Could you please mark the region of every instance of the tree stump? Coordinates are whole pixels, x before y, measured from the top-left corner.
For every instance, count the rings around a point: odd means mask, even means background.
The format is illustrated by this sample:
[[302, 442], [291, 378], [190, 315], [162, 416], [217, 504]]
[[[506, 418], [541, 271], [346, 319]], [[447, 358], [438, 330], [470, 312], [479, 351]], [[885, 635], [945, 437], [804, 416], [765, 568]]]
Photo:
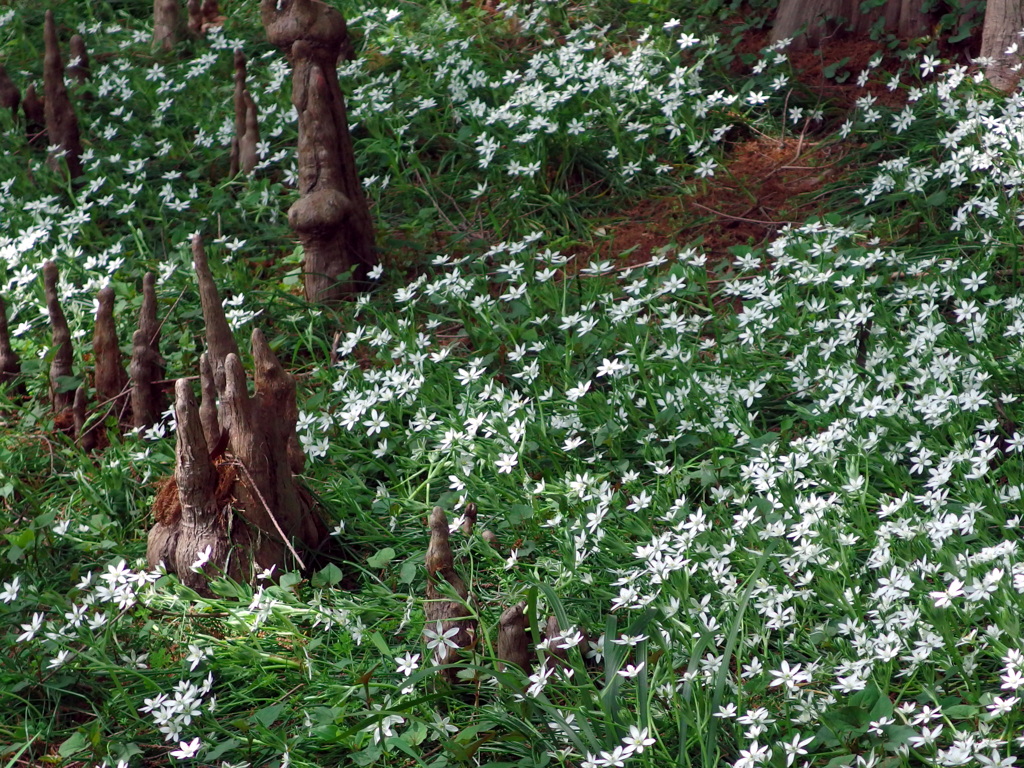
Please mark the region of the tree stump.
[[69, 41], [70, 61], [66, 72], [77, 81], [79, 85], [83, 85], [90, 79], [91, 75], [90, 65], [88, 53], [84, 40], [80, 34], [74, 34]]
[[499, 670], [505, 669], [507, 664], [514, 664], [528, 675], [532, 673], [533, 665], [533, 658], [529, 651], [529, 642], [527, 632], [527, 619], [524, 612], [525, 604], [520, 603], [505, 610], [500, 616], [496, 652], [499, 661], [498, 666]]
[[131, 386], [131, 406], [133, 425], [136, 429], [147, 429], [157, 423], [167, 406], [162, 387], [159, 383], [165, 378], [165, 364], [159, 353], [160, 327], [157, 315], [157, 305], [155, 291], [155, 276], [148, 272], [143, 278], [143, 299], [140, 311], [139, 326], [132, 336], [132, 354], [129, 370]]
[[257, 148], [259, 141], [259, 131], [255, 103], [246, 87], [246, 60], [244, 55], [239, 49], [234, 52], [234, 89], [235, 135], [232, 141], [229, 176], [233, 177], [241, 173], [248, 175], [254, 171], [259, 159]]
[[53, 358], [51, 362], [49, 376], [51, 405], [57, 420], [61, 419], [74, 403], [74, 393], [66, 381], [73, 375], [73, 350], [69, 328], [60, 304], [57, 289], [59, 274], [58, 268], [51, 260], [43, 263], [44, 289], [52, 336]]
[[12, 119], [16, 120], [19, 106], [21, 101], [21, 93], [9, 76], [4, 66], [0, 63], [0, 108], [5, 108], [10, 110], [12, 114]]
[[201, 235], [195, 234], [192, 240], [191, 247], [198, 285], [200, 301], [206, 327], [207, 348], [215, 384], [218, 392], [223, 392], [225, 387], [225, 371], [226, 359], [229, 354], [239, 355], [239, 349], [224, 313], [222, 303], [210, 270]]
[[44, 36], [45, 45], [44, 66], [44, 113], [46, 128], [50, 145], [59, 148], [50, 158], [51, 165], [56, 169], [60, 167], [60, 159], [64, 158], [70, 178], [74, 179], [82, 175], [81, 155], [82, 149], [77, 118], [67, 93], [64, 81], [64, 71], [52, 11], [46, 10]]
[[130, 398], [128, 379], [118, 341], [114, 316], [114, 288], [107, 286], [99, 291], [93, 339], [94, 373], [94, 382], [97, 398], [101, 406], [110, 405], [119, 423], [126, 421], [129, 414]]
[[37, 146], [45, 143], [46, 124], [45, 109], [43, 102], [39, 97], [33, 82], [27, 88], [21, 104], [26, 120], [26, 136], [30, 146]]
[[217, 26], [224, 21], [220, 14], [217, 0], [188, 0], [187, 7], [188, 20], [187, 25], [189, 33], [194, 37], [203, 37], [211, 27]]
[[[152, 567], [161, 561], [189, 587], [207, 593], [209, 572], [223, 572], [239, 580], [251, 581], [261, 570], [275, 567], [278, 573], [296, 567], [307, 571], [307, 564], [299, 550], [319, 550], [328, 535], [311, 499], [293, 477], [289, 447], [295, 440], [297, 413], [294, 379], [283, 370], [259, 329], [253, 331], [251, 341], [254, 364], [255, 394], [249, 396], [246, 377], [209, 270], [200, 238], [192, 242], [207, 332], [208, 351], [201, 363], [204, 405], [200, 408], [186, 379], [176, 383], [177, 459], [175, 474], [159, 492], [154, 508], [156, 524], [151, 530], [146, 554]], [[211, 420], [210, 408], [215, 395], [220, 407]], [[206, 565], [197, 572], [191, 568], [200, 558]], [[211, 444], [213, 434], [224, 447]]]
[[[460, 651], [471, 649], [475, 644], [476, 623], [467, 611], [466, 604], [469, 598], [468, 587], [455, 570], [453, 554], [450, 545], [448, 520], [441, 507], [434, 507], [429, 518], [430, 539], [426, 556], [427, 578], [425, 613], [426, 618], [425, 635], [429, 642], [435, 642], [438, 635], [446, 639], [434, 647], [434, 663], [438, 665], [454, 664], [460, 656]], [[441, 586], [445, 581], [460, 599], [454, 600], [447, 596]], [[444, 671], [444, 676], [451, 682], [455, 682], [457, 669], [450, 667]], [[448, 641], [455, 644], [455, 649], [449, 646]]]
[[10, 394], [21, 396], [25, 394], [24, 385], [20, 378], [21, 370], [20, 359], [11, 344], [5, 303], [0, 296], [0, 385], [8, 386]]
[[300, 199], [291, 206], [287, 217], [304, 249], [305, 295], [308, 301], [331, 303], [351, 293], [376, 261], [373, 224], [356, 169], [344, 98], [337, 80], [336, 66], [347, 40], [346, 24], [342, 14], [317, 0], [261, 0], [261, 16], [270, 42], [285, 52], [293, 68], [292, 101], [298, 112], [298, 162]]
[[88, 453], [95, 450], [99, 444], [98, 424], [94, 424], [86, 429], [88, 413], [88, 398], [85, 386], [80, 386], [75, 390], [72, 408], [72, 413], [74, 428], [74, 434], [81, 448]]

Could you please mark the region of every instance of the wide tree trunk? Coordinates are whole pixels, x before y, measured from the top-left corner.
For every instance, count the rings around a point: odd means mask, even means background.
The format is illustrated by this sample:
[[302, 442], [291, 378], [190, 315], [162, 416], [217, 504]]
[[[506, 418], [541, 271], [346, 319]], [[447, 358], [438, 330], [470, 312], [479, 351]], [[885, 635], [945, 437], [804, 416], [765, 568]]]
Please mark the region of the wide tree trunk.
[[772, 43], [785, 39], [793, 39], [792, 48], [798, 50], [816, 47], [825, 43], [831, 38], [843, 34], [866, 35], [880, 20], [885, 31], [907, 39], [927, 34], [933, 20], [930, 15], [921, 11], [923, 0], [889, 0], [884, 6], [873, 8], [865, 12], [861, 12], [861, 0], [780, 0], [772, 30]]
[[1009, 91], [1015, 88], [1020, 79], [1021, 54], [1017, 51], [1022, 41], [1018, 35], [1024, 27], [1024, 0], [988, 0], [985, 13], [981, 51], [981, 58], [990, 61], [986, 67], [986, 74], [993, 87], [1003, 91]]

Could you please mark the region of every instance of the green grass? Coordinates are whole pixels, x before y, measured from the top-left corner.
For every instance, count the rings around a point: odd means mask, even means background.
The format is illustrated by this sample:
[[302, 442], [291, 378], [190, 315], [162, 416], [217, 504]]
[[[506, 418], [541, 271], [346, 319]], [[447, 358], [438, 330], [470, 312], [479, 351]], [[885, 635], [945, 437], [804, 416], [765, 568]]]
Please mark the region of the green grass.
[[[300, 300], [301, 258], [283, 215], [295, 197], [295, 132], [287, 64], [263, 39], [255, 2], [224, 2], [225, 28], [159, 57], [150, 51], [146, 3], [66, 3], [55, 10], [62, 40], [81, 30], [93, 58], [92, 102], [79, 103], [87, 172], [73, 189], [24, 141], [23, 126], [0, 113], [0, 252], [6, 265], [3, 293], [29, 396], [3, 400], [0, 440], [0, 765], [502, 766], [1009, 765], [1021, 749], [1022, 465], [1021, 249], [1019, 98], [998, 96], [951, 64], [927, 75], [908, 57], [897, 86], [909, 108], [861, 105], [839, 132], [808, 135], [844, 148], [848, 166], [820, 205], [827, 214], [710, 261], [700, 243], [665, 241], [642, 264], [597, 254], [608, 221], [646, 197], [678, 197], [685, 218], [689, 199], [729, 176], [729, 142], [745, 130], [779, 136], [794, 107], [816, 109], [776, 50], [735, 75], [728, 46], [713, 42], [715, 5], [691, 18], [678, 6], [537, 2], [488, 13], [474, 4], [343, 4], [359, 55], [342, 69], [360, 168], [377, 224], [383, 271], [370, 293], [339, 309]], [[186, 243], [194, 231], [205, 234], [215, 275], [240, 339], [258, 325], [300, 383], [300, 438], [309, 458], [303, 480], [318, 497], [345, 557], [307, 578], [290, 572], [246, 586], [218, 578], [211, 599], [144, 565], [155, 483], [173, 470], [173, 426], [111, 440], [104, 453], [88, 456], [55, 428], [47, 403], [48, 335], [39, 265], [51, 258], [62, 268], [62, 299], [76, 342], [76, 380], [87, 381], [94, 293], [113, 284], [122, 341], [130, 339], [145, 271], [156, 271], [168, 376], [196, 374], [203, 325]], [[470, 501], [481, 510], [476, 532], [452, 534], [458, 570], [470, 586], [478, 640], [451, 687], [437, 674], [424, 633], [426, 514], [440, 504], [454, 523]], [[522, 600], [536, 645], [548, 616], [555, 616], [570, 647], [567, 661], [527, 676], [494, 665], [498, 616]], [[227, 179], [232, 56], [236, 44], [245, 50], [261, 124], [263, 162], [253, 178]], [[21, 89], [40, 76], [41, 10], [18, 1], [0, 13], [0, 59]]]

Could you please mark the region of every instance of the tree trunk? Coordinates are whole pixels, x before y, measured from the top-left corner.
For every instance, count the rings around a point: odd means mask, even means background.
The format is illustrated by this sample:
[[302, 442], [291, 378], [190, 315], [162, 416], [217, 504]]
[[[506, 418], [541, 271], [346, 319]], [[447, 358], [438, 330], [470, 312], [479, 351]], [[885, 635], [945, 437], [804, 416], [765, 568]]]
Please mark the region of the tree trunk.
[[889, 0], [884, 6], [864, 12], [860, 10], [861, 0], [780, 0], [772, 29], [771, 40], [775, 43], [787, 38], [792, 40], [791, 49], [798, 50], [817, 47], [832, 37], [841, 34], [866, 35], [880, 19], [884, 19], [883, 30], [905, 39], [916, 37], [927, 33], [931, 26], [932, 18], [921, 11], [922, 0]]
[[989, 61], [986, 67], [986, 74], [991, 84], [997, 89], [1006, 92], [1013, 90], [1020, 79], [1021, 54], [1017, 50], [1021, 41], [1018, 33], [1024, 28], [1024, 2], [1020, 0], [987, 0], [984, 20], [981, 53], [981, 58]]
[[298, 112], [298, 154], [300, 199], [289, 209], [289, 223], [304, 247], [305, 298], [318, 302], [335, 301], [352, 292], [376, 261], [372, 220], [356, 170], [344, 99], [337, 79], [336, 66], [347, 39], [346, 23], [340, 13], [317, 0], [262, 0], [262, 19], [270, 42], [285, 51], [293, 67], [292, 101]]
[[178, 0], [154, 0], [153, 13], [153, 50], [170, 51], [176, 45], [178, 38], [180, 11]]

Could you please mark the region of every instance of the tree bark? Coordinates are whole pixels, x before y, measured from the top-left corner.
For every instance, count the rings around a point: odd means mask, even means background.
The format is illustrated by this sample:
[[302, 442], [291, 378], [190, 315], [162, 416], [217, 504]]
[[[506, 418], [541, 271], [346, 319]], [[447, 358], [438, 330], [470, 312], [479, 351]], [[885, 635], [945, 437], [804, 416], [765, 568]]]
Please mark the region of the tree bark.
[[21, 99], [21, 93], [9, 76], [4, 66], [0, 63], [0, 108], [10, 109], [12, 114], [12, 119], [16, 119]]
[[179, 18], [180, 10], [178, 0], [154, 0], [153, 11], [153, 50], [171, 51], [178, 41]]
[[510, 663], [517, 666], [528, 675], [532, 673], [533, 665], [533, 658], [529, 651], [529, 642], [527, 632], [527, 620], [524, 612], [525, 604], [520, 603], [505, 610], [500, 617], [496, 653], [499, 660], [499, 669], [504, 669], [506, 665]]
[[194, 266], [196, 273], [202, 310], [206, 327], [206, 335], [209, 358], [217, 390], [223, 393], [225, 386], [225, 367], [226, 359], [229, 354], [239, 355], [239, 349], [224, 313], [222, 303], [211, 273], [201, 235], [195, 234], [192, 240], [192, 250]]
[[[434, 507], [429, 518], [430, 539], [426, 556], [427, 577], [426, 600], [424, 607], [426, 619], [425, 630], [435, 634], [443, 634], [456, 630], [449, 639], [457, 645], [454, 649], [445, 644], [436, 647], [434, 653], [434, 663], [439, 665], [452, 664], [460, 657], [460, 650], [471, 649], [474, 643], [476, 625], [465, 605], [469, 598], [468, 587], [454, 568], [454, 557], [450, 546], [448, 520], [441, 507]], [[450, 599], [441, 588], [441, 583], [447, 583], [460, 600]], [[452, 683], [457, 679], [455, 667], [444, 670], [444, 676]]]
[[69, 177], [74, 179], [82, 175], [81, 155], [82, 149], [77, 118], [68, 96], [64, 81], [64, 71], [52, 11], [46, 10], [44, 36], [45, 45], [44, 66], [44, 113], [47, 133], [50, 145], [57, 147], [57, 152], [49, 159], [56, 169], [60, 167], [60, 157], [65, 160]]
[[883, 29], [904, 39], [908, 39], [926, 34], [930, 28], [933, 20], [932, 16], [921, 12], [922, 0], [889, 0], [883, 7], [871, 9], [865, 13], [860, 10], [861, 0], [780, 0], [776, 13], [771, 35], [771, 42], [776, 43], [784, 39], [792, 39], [791, 50], [800, 50], [817, 47], [833, 36], [843, 34], [866, 35], [880, 18], [884, 20]]
[[160, 327], [157, 315], [157, 304], [155, 292], [155, 276], [149, 272], [143, 278], [143, 298], [139, 319], [139, 328], [134, 332], [132, 340], [132, 355], [129, 371], [131, 383], [131, 404], [134, 428], [146, 429], [157, 423], [166, 408], [166, 400], [160, 383], [165, 377], [164, 362], [159, 353]]
[[45, 144], [46, 123], [45, 108], [43, 101], [39, 97], [36, 90], [35, 83], [31, 83], [27, 88], [22, 103], [22, 107], [26, 120], [26, 136], [31, 146], [37, 146], [41, 143]]
[[69, 41], [70, 58], [71, 60], [67, 69], [68, 74], [76, 79], [80, 86], [88, 81], [91, 76], [90, 66], [88, 52], [84, 40], [80, 34], [74, 34]]
[[262, 0], [261, 11], [269, 41], [286, 52], [293, 67], [292, 101], [299, 115], [298, 141], [299, 189], [301, 197], [289, 210], [289, 223], [304, 247], [305, 294], [308, 301], [335, 302], [353, 291], [376, 261], [372, 218], [357, 175], [345, 104], [337, 78], [336, 65], [348, 38], [345, 21], [339, 12], [316, 0]]
[[111, 405], [119, 423], [127, 419], [130, 400], [127, 376], [118, 342], [114, 317], [114, 289], [108, 286], [100, 290], [93, 337], [94, 381], [97, 398], [101, 406]]
[[203, 402], [198, 406], [186, 381], [177, 382], [178, 460], [174, 477], [158, 495], [154, 507], [156, 523], [151, 531], [148, 555], [151, 566], [161, 561], [185, 583], [204, 592], [207, 588], [206, 575], [193, 572], [190, 565], [210, 546], [209, 566], [238, 579], [251, 580], [263, 569], [276, 568], [278, 573], [297, 567], [306, 572], [309, 566], [298, 549], [319, 550], [328, 535], [308, 493], [304, 493], [292, 474], [296, 465], [291, 454], [298, 414], [294, 379], [281, 367], [260, 330], [253, 330], [251, 341], [254, 364], [255, 393], [249, 396], [246, 376], [200, 241], [197, 235], [192, 244], [207, 332], [208, 351], [200, 359]]
[[0, 385], [9, 386], [11, 394], [15, 394], [20, 396], [24, 394], [24, 385], [20, 378], [21, 370], [19, 357], [11, 345], [5, 303], [0, 296]]
[[[1022, 42], [1018, 34], [1024, 27], [1024, 3], [1020, 0], [987, 0], [982, 35], [981, 58], [987, 61], [986, 75], [992, 86], [1007, 93], [1016, 87], [1020, 79], [1021, 53], [1016, 51]], [[1015, 53], [1006, 53], [1011, 48]]]
[[60, 304], [57, 289], [59, 275], [58, 268], [51, 260], [43, 263], [44, 289], [52, 335], [53, 357], [50, 368], [50, 399], [55, 416], [58, 416], [72, 407], [74, 400], [74, 392], [64, 384], [63, 392], [61, 380], [73, 376], [73, 350], [69, 328]]

